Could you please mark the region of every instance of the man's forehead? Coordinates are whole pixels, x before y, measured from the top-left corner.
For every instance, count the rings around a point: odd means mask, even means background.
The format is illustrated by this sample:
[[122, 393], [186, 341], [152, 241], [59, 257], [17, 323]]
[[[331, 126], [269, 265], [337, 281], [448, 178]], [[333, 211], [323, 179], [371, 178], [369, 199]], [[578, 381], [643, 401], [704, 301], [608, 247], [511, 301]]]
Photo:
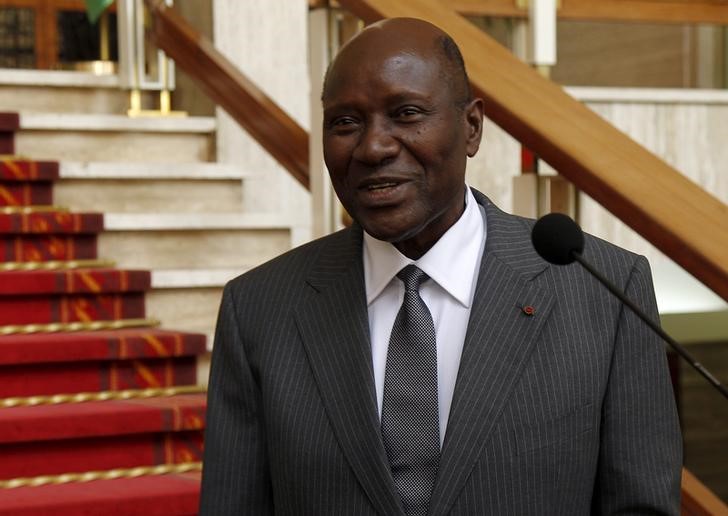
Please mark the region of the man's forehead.
[[337, 67], [331, 70], [323, 96], [324, 107], [328, 108], [342, 103], [347, 104], [361, 98], [390, 102], [400, 102], [407, 98], [419, 97], [424, 98], [431, 98], [439, 92], [446, 91], [442, 83], [444, 79], [439, 64], [436, 60], [422, 58], [409, 52], [396, 52], [390, 55], [377, 54], [365, 59], [346, 59]]
[[447, 36], [442, 30], [431, 24], [422, 20], [410, 18], [395, 18], [380, 21], [366, 28], [347, 43], [341, 50], [337, 57], [354, 57], [365, 58], [402, 53], [417, 55], [424, 59], [437, 58], [437, 40]]
[[427, 69], [439, 75], [439, 69], [443, 64], [443, 53], [438, 46], [444, 34], [440, 29], [424, 21], [415, 19], [398, 18], [383, 21], [368, 27], [344, 46], [334, 60], [328, 72], [323, 97], [329, 93], [356, 77], [380, 75], [396, 69], [401, 72], [403, 68], [415, 68], [420, 75]]

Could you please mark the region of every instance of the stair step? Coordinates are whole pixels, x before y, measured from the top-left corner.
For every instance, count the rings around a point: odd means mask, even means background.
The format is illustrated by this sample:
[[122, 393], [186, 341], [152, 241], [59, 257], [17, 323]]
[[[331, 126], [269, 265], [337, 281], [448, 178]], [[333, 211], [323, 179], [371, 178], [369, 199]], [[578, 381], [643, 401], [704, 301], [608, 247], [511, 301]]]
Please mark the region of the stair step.
[[0, 113], [0, 155], [12, 155], [15, 151], [15, 145], [14, 140], [15, 132], [19, 126], [19, 115], [16, 113]]
[[0, 85], [15, 85], [33, 87], [49, 87], [51, 92], [56, 92], [56, 88], [69, 87], [80, 87], [87, 91], [93, 89], [102, 88], [119, 89], [121, 85], [118, 75], [112, 74], [108, 75], [82, 71], [19, 69], [4, 69]]
[[275, 229], [290, 229], [290, 219], [277, 214], [259, 213], [230, 213], [198, 214], [183, 212], [178, 213], [105, 213], [105, 229], [109, 231], [134, 230], [142, 230], [151, 231], [164, 230], [168, 231], [189, 230], [252, 229], [258, 230]]
[[213, 160], [215, 155], [213, 134], [216, 128], [216, 120], [210, 117], [132, 118], [121, 115], [59, 113], [20, 113], [20, 128], [15, 135], [15, 152], [38, 159], [97, 161], [190, 162]]
[[9, 158], [2, 158], [0, 162], [0, 207], [14, 206], [49, 205], [53, 202], [52, 182], [59, 177], [58, 163], [54, 162], [38, 162], [21, 159]]
[[179, 289], [202, 288], [214, 288], [223, 287], [226, 283], [250, 269], [250, 267], [235, 267], [233, 268], [175, 269], [159, 269], [151, 271], [151, 287], [154, 289]]
[[52, 161], [37, 161], [20, 158], [5, 158], [0, 161], [0, 182], [50, 182], [59, 179], [59, 166], [58, 162]]
[[131, 180], [135, 179], [152, 180], [241, 180], [249, 175], [238, 167], [229, 164], [213, 162], [207, 163], [160, 163], [130, 162], [88, 162], [64, 161], [59, 164], [59, 174], [61, 179], [117, 180]]
[[0, 112], [0, 155], [12, 155], [15, 151], [15, 145], [14, 140], [15, 132], [19, 126], [19, 115], [16, 113], [10, 113]]
[[[209, 334], [208, 344], [212, 343], [211, 333], [217, 317], [223, 286], [232, 279], [249, 269], [251, 267], [241, 266], [232, 268], [180, 269], [162, 269], [152, 270], [152, 289], [146, 293], [146, 309], [164, 324], [163, 325], [187, 331]], [[207, 378], [207, 373], [203, 369], [197, 374], [200, 379]], [[207, 356], [200, 356], [197, 363], [201, 365], [207, 360]]]
[[10, 132], [14, 131], [18, 129], [20, 124], [19, 119], [19, 114], [10, 112], [0, 112], [0, 131], [5, 132]]
[[18, 325], [81, 322], [144, 318], [145, 314], [144, 293], [118, 293], [116, 294], [90, 295], [86, 294], [69, 294], [49, 296], [0, 296], [0, 325]]
[[[201, 430], [188, 430], [151, 433], [130, 433], [114, 435], [45, 441], [0, 444], [0, 479], [8, 479], [46, 475], [58, 475], [68, 472], [90, 471], [181, 463], [202, 460], [202, 439], [203, 434]], [[60, 425], [68, 424], [70, 420], [56, 421], [56, 430], [61, 433]], [[120, 432], [125, 432], [125, 427], [117, 427]], [[132, 420], [128, 420], [125, 424], [132, 424]]]
[[54, 185], [54, 197], [57, 203], [67, 206], [72, 206], [77, 210], [133, 213], [134, 212], [149, 212], [162, 213], [177, 212], [201, 214], [227, 212], [241, 212], [243, 204], [243, 186], [240, 179], [218, 179], [198, 180], [176, 179], [62, 179]]
[[154, 214], [144, 213], [138, 214], [110, 213], [105, 215], [106, 231], [99, 236], [100, 255], [113, 257], [119, 266], [132, 268], [173, 269], [196, 268], [202, 263], [211, 268], [242, 268], [254, 266], [282, 253], [291, 248], [291, 227], [284, 217], [272, 214], [229, 213], [207, 214], [174, 213]]
[[[20, 70], [4, 69], [0, 78], [0, 110], [7, 109], [38, 112], [80, 112], [123, 113], [129, 108], [129, 92], [121, 88], [121, 84], [117, 75], [98, 75], [91, 72], [51, 70]], [[144, 106], [155, 101], [158, 92], [142, 92]]]
[[217, 123], [215, 117], [201, 117], [197, 116], [179, 117], [129, 117], [125, 115], [111, 114], [65, 113], [43, 113], [21, 112], [19, 120], [20, 125], [19, 130], [53, 130], [76, 131], [94, 131], [105, 132], [114, 131], [176, 133], [211, 133], [217, 129]]
[[0, 446], [12, 443], [26, 443], [36, 441], [51, 441], [82, 438], [199, 430], [204, 427], [206, 402], [206, 394], [200, 393], [132, 400], [116, 400], [61, 404], [55, 405], [5, 408], [0, 411]]
[[0, 180], [0, 207], [7, 206], [13, 206], [50, 205], [53, 201], [53, 194], [51, 182], [29, 182], [3, 183]]
[[0, 262], [29, 262], [40, 261], [85, 260], [97, 258], [97, 234], [33, 234], [11, 235], [0, 233]]
[[146, 516], [188, 516], [198, 513], [200, 474], [196, 473], [170, 475], [148, 476], [56, 485], [48, 485], [40, 487], [25, 487], [13, 489], [0, 489], [0, 516], [46, 516], [53, 514], [68, 516], [129, 516], [142, 514]]
[[[28, 363], [0, 366], [0, 398], [9, 398], [108, 391], [162, 388], [184, 385], [194, 385], [197, 381], [197, 363], [195, 355], [167, 358], [153, 358], [122, 360], [93, 360], [46, 363]], [[1, 413], [11, 409], [0, 409]]]
[[60, 333], [43, 333], [28, 335], [14, 335], [0, 336], [0, 365], [16, 365], [30, 363], [43, 363], [97, 360], [123, 360], [147, 358], [194, 356], [206, 352], [205, 335], [192, 333], [148, 328], [130, 328], [130, 329], [84, 332]]
[[[148, 312], [161, 321], [162, 325], [185, 331], [208, 334], [208, 348], [212, 343], [212, 333], [217, 318], [223, 286], [230, 280], [250, 269], [247, 265], [233, 268], [205, 269], [162, 269], [152, 270], [152, 289], [146, 293], [146, 304]], [[202, 369], [197, 377], [202, 379], [208, 376]], [[205, 355], [198, 358], [198, 363], [203, 363], [208, 359]]]
[[77, 294], [84, 293], [97, 294], [131, 292], [142, 292], [148, 290], [151, 284], [151, 272], [143, 270], [110, 269], [78, 269], [59, 271], [49, 270], [23, 271], [0, 271], [0, 296], [17, 295], [58, 294]]
[[0, 214], [0, 234], [92, 234], [103, 231], [104, 214], [97, 213], [40, 212], [42, 213]]

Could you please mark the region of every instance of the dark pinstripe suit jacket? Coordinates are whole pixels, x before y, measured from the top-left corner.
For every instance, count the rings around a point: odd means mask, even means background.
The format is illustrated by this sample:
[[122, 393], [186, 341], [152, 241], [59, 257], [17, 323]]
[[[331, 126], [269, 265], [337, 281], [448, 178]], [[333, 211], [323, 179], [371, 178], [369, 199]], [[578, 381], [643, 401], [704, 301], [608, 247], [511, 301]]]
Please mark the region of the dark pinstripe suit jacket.
[[[577, 266], [550, 266], [532, 251], [529, 221], [503, 213], [481, 194], [474, 192], [487, 214], [487, 241], [463, 351], [430, 514], [474, 515], [499, 514], [527, 515], [640, 514], [678, 513], [681, 442], [662, 344], [634, 316]], [[217, 329], [211, 373], [201, 507], [202, 514], [403, 515], [381, 440], [375, 401], [361, 255], [361, 229], [354, 227], [297, 248], [230, 282], [225, 289]], [[593, 238], [587, 238], [585, 256], [651, 314], [657, 316], [647, 260]], [[530, 316], [522, 309], [528, 305], [536, 310]]]

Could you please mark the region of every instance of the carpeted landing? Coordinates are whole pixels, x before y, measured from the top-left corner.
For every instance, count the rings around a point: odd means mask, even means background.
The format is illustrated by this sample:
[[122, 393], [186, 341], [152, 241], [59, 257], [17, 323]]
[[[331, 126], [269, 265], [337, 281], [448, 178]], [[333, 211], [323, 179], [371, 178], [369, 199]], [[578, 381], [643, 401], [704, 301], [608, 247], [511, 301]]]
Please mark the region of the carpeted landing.
[[145, 312], [145, 293], [150, 287], [149, 271], [119, 269], [97, 256], [97, 236], [103, 229], [103, 214], [73, 213], [53, 205], [53, 183], [58, 177], [58, 163], [29, 161], [12, 156], [17, 117], [0, 114], [0, 161], [0, 515], [189, 515], [197, 512], [205, 414], [205, 394], [197, 385], [196, 357], [206, 351], [204, 335], [158, 329]]

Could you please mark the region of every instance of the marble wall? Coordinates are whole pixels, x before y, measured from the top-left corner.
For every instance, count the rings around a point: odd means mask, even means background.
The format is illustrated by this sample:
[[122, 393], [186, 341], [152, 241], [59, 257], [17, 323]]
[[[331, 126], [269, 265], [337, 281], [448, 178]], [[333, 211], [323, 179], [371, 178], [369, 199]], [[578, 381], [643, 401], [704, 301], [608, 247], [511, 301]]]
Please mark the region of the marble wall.
[[506, 211], [513, 211], [513, 178], [520, 173], [520, 144], [490, 120], [486, 120], [483, 133], [483, 137], [479, 151], [476, 156], [468, 161], [466, 177], [468, 184], [486, 194], [493, 202]]
[[[728, 204], [728, 100], [728, 92], [713, 90], [639, 90], [588, 88], [572, 88], [570, 93], [583, 101], [594, 111], [685, 175], [715, 197]], [[583, 193], [580, 198], [580, 221], [585, 230], [621, 246], [647, 256], [652, 265], [661, 312], [671, 313], [727, 310], [728, 305], [628, 227]]]
[[[716, 90], [593, 88], [567, 88], [571, 94], [636, 141], [684, 174], [714, 196], [728, 205], [728, 92]], [[584, 194], [579, 195], [579, 221], [585, 231], [648, 257], [652, 266], [659, 306], [662, 313], [710, 312], [728, 310], [728, 304], [700, 283], [657, 249], [600, 205]], [[488, 122], [479, 154], [468, 164], [468, 182], [481, 190], [506, 211], [513, 209], [513, 178], [519, 174], [519, 144], [493, 123]], [[557, 173], [543, 162], [541, 168], [544, 173]]]
[[[230, 0], [213, 0], [214, 45], [303, 127], [308, 129], [310, 108], [308, 85], [307, 35], [308, 7], [306, 2], [285, 0], [250, 1]], [[246, 212], [273, 212], [289, 215], [292, 224], [298, 227], [295, 235], [301, 235], [310, 224], [309, 194], [231, 118], [218, 107], [217, 116], [219, 125], [217, 140], [218, 161], [238, 165], [251, 175], [245, 183], [243, 204]]]

